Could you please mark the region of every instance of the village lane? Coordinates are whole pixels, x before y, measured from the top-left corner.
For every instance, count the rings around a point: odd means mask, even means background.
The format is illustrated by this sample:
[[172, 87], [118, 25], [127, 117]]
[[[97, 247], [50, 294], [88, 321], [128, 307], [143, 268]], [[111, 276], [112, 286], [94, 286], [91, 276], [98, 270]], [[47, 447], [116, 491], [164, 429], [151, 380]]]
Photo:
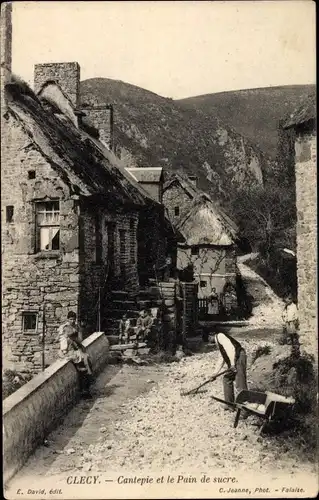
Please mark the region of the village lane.
[[[213, 370], [216, 352], [213, 345], [209, 345], [207, 351], [184, 358], [178, 363], [139, 366], [126, 364], [108, 366], [98, 378], [93, 388], [93, 401], [81, 401], [66, 417], [62, 425], [48, 436], [46, 446], [40, 446], [11, 483], [18, 485], [22, 477], [52, 476], [62, 474], [90, 474], [94, 472], [146, 471], [167, 469], [186, 473], [191, 470], [202, 472], [219, 469], [225, 473], [231, 473], [236, 462], [236, 471], [242, 468], [257, 472], [276, 469], [274, 473], [294, 474], [302, 468], [306, 472], [314, 470], [313, 465], [306, 462], [300, 463], [297, 452], [291, 449], [285, 441], [285, 436], [261, 438], [257, 427], [251, 419], [241, 420], [237, 429], [233, 428], [234, 413], [224, 412], [221, 404], [211, 400], [210, 393], [223, 398], [221, 381], [217, 381], [204, 392], [195, 396], [181, 397], [180, 390], [194, 387], [209, 377]], [[270, 345], [275, 342], [280, 331], [282, 303], [263, 279], [243, 263], [239, 263], [240, 269], [251, 293], [256, 297], [253, 313], [248, 326], [243, 328], [233, 328], [230, 333], [240, 340], [248, 355], [248, 380], [253, 351], [264, 343]]]
[[[261, 438], [252, 418], [240, 421], [237, 429], [233, 428], [234, 413], [223, 411], [222, 405], [212, 400], [210, 394], [223, 398], [221, 381], [216, 381], [207, 391], [194, 396], [181, 396], [180, 390], [198, 385], [210, 375], [216, 358], [216, 350], [185, 358], [178, 363], [152, 366], [135, 366], [123, 365], [119, 371], [114, 367], [114, 376], [102, 374], [95, 387], [95, 396], [92, 403], [82, 401], [66, 418], [63, 425], [48, 437], [48, 446], [41, 446], [12, 482], [15, 488], [24, 477], [53, 476], [65, 473], [69, 475], [100, 473], [147, 473], [151, 471], [168, 470], [186, 474], [190, 471], [209, 474], [213, 470], [220, 470], [223, 474], [232, 473], [236, 463], [236, 471], [248, 469], [252, 472], [273, 473], [275, 478], [283, 475], [292, 477], [298, 472], [315, 473], [315, 467], [309, 462], [300, 462], [298, 451], [291, 449], [283, 436]], [[241, 340], [247, 351], [249, 364], [255, 340]]]

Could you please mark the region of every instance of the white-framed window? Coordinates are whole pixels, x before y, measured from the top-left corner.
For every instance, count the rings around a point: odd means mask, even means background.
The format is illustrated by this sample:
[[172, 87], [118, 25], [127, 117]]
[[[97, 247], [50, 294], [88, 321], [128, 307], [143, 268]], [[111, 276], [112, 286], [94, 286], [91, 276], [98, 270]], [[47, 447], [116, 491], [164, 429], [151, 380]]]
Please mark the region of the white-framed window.
[[22, 328], [23, 332], [28, 333], [35, 333], [37, 329], [38, 315], [38, 313], [33, 311], [26, 311], [22, 312]]
[[58, 199], [53, 201], [39, 202], [36, 203], [36, 251], [41, 251], [60, 250], [60, 205]]

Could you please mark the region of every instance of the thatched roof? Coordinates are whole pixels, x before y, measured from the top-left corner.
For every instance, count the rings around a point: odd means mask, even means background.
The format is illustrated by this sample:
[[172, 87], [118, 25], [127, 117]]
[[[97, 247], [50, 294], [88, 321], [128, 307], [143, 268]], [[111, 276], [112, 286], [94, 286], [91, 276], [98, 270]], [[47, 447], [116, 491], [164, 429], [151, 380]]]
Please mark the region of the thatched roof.
[[136, 168], [130, 167], [125, 169], [139, 182], [144, 183], [159, 183], [163, 175], [163, 168], [161, 167], [136, 167], [138, 168]]
[[84, 196], [93, 196], [97, 195], [114, 204], [126, 204], [140, 206], [150, 203], [155, 203], [138, 185], [134, 185], [129, 175], [125, 173], [125, 168], [121, 169], [112, 155], [107, 156], [97, 144], [97, 141], [84, 132], [78, 129], [68, 121], [65, 122], [46, 110], [41, 101], [25, 83], [18, 80], [14, 80], [5, 87], [8, 100], [8, 111], [15, 119], [19, 121], [35, 146], [43, 155], [63, 180], [70, 188], [72, 193]]
[[301, 125], [307, 122], [316, 120], [316, 98], [315, 94], [309, 94], [302, 103], [286, 120], [283, 124], [283, 128], [289, 128]]
[[184, 238], [184, 244], [188, 246], [204, 245], [215, 246], [230, 246], [234, 244], [237, 239], [237, 227], [234, 223], [230, 224], [224, 217], [216, 207], [208, 195], [201, 195], [195, 199], [191, 207], [187, 213], [179, 219], [176, 225], [178, 231]]

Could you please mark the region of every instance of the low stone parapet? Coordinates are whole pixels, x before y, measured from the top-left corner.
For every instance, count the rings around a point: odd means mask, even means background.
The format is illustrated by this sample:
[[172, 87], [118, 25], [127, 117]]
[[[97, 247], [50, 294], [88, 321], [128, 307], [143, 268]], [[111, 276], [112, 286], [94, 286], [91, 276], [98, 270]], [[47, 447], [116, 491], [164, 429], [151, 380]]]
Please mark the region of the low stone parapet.
[[[72, 362], [63, 359], [55, 362], [42, 372], [38, 374], [30, 381], [3, 401], [3, 447], [4, 481], [8, 481], [24, 464], [30, 455], [52, 430], [60, 423], [62, 418], [75, 404], [79, 396], [79, 384], [78, 373]], [[85, 347], [92, 361], [94, 374], [97, 375], [107, 364], [109, 357], [109, 342], [103, 332], [95, 332], [82, 342]]]

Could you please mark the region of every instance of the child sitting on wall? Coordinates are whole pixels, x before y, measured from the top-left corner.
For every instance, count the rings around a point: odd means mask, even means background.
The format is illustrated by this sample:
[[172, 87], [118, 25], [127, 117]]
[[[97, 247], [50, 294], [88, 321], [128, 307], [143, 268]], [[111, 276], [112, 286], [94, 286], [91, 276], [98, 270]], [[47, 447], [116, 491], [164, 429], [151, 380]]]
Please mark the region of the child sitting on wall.
[[119, 344], [122, 344], [124, 339], [124, 343], [129, 343], [130, 339], [130, 330], [131, 328], [130, 319], [128, 318], [126, 313], [124, 313], [121, 320], [120, 319], [119, 330]]
[[83, 397], [84, 396], [88, 395], [89, 378], [92, 374], [92, 367], [91, 362], [85, 348], [79, 340], [78, 337], [78, 331], [75, 325], [76, 323], [76, 315], [73, 311], [69, 311], [67, 317], [67, 322], [63, 324], [59, 327], [58, 336], [60, 344], [60, 357], [72, 361], [77, 369], [80, 373], [80, 386]]

